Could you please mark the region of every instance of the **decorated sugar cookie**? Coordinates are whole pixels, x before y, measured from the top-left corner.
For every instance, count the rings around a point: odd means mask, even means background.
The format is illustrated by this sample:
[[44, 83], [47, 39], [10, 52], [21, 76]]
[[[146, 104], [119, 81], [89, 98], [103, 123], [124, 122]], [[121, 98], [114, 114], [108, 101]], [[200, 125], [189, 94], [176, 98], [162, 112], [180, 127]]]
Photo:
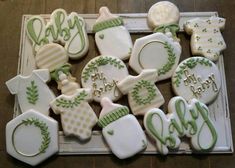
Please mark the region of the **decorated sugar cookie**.
[[100, 102], [100, 101], [103, 97], [107, 97], [114, 101], [118, 100], [121, 96], [122, 95], [120, 91], [118, 90], [117, 85], [118, 82], [128, 76], [128, 71], [126, 66], [120, 59], [110, 56], [98, 56], [89, 61], [84, 68], [82, 72], [81, 78], [82, 86], [86, 88], [91, 88], [92, 90], [92, 94], [95, 101]]
[[157, 71], [158, 77], [158, 81], [163, 80], [171, 77], [171, 76], [178, 64], [181, 53], [181, 47], [178, 41], [174, 41], [171, 33], [169, 32], [168, 31], [168, 35], [161, 33], [156, 33], [137, 39], [134, 45], [133, 49], [129, 63], [130, 67], [138, 73], [140, 73], [144, 69], [156, 69]]
[[191, 99], [195, 98], [206, 104], [207, 104], [213, 101], [216, 97], [219, 92], [221, 86], [221, 82], [220, 73], [217, 67], [213, 62], [206, 58], [200, 57], [191, 57], [181, 62], [175, 71], [172, 77], [172, 86], [174, 91], [177, 95], [181, 96], [187, 100], [191, 100]]
[[149, 70], [144, 70], [137, 76], [128, 76], [118, 83], [118, 87], [120, 91], [124, 94], [128, 94], [128, 99], [129, 105], [133, 114], [136, 115], [143, 115], [149, 110], [155, 107], [159, 107], [164, 103], [164, 99], [162, 95], [156, 86], [155, 83], [156, 82], [158, 77], [157, 72], [155, 69], [147, 69]]
[[178, 96], [171, 99], [168, 105], [169, 112], [166, 116], [160, 109], [154, 108], [150, 110], [145, 114], [144, 121], [144, 125], [148, 134], [156, 141], [156, 145], [157, 149], [160, 153], [164, 155], [168, 153], [168, 149], [174, 149], [179, 147], [180, 141], [179, 137], [188, 136], [191, 140], [191, 144], [194, 150], [202, 152], [212, 150], [215, 145], [217, 141], [217, 131], [209, 115], [209, 110], [207, 106], [196, 99], [192, 99], [189, 104], [183, 98]]
[[85, 23], [84, 19], [77, 14], [78, 13], [73, 12], [69, 15], [67, 15], [66, 11], [62, 9], [57, 9], [50, 15], [50, 20], [46, 23], [41, 16], [34, 16], [30, 18], [27, 22], [27, 26], [26, 28], [28, 37], [32, 41], [33, 45], [33, 49], [36, 54], [39, 48], [46, 44], [50, 43], [57, 42], [64, 44], [64, 47], [68, 56], [72, 59], [77, 59], [83, 57], [87, 52], [89, 47], [89, 43], [87, 34], [85, 28]]
[[91, 133], [92, 128], [96, 123], [98, 119], [97, 119], [96, 115], [93, 110], [88, 103], [92, 98], [90, 89], [77, 89], [77, 91], [72, 95], [63, 95], [63, 94], [59, 96], [54, 100], [50, 103], [51, 107], [53, 110], [55, 114], [59, 114], [61, 115], [61, 119], [63, 130], [65, 136], [69, 136], [72, 135], [77, 137], [81, 140], [85, 140], [90, 139], [92, 131]]
[[93, 28], [93, 30], [95, 33], [95, 40], [98, 48], [102, 56], [103, 55], [112, 55], [120, 59], [124, 60], [129, 58], [131, 53], [133, 44], [132, 43], [131, 37], [127, 29], [123, 26], [124, 24], [122, 18], [110, 13], [109, 9], [106, 7], [101, 7], [99, 11], [99, 15]]
[[191, 44], [191, 50], [193, 55], [202, 55], [209, 59], [213, 61], [217, 61], [219, 58], [221, 51], [223, 51], [226, 47], [223, 37], [220, 31], [220, 30], [224, 28], [225, 24], [225, 19], [223, 18], [212, 16], [211, 18], [207, 19], [201, 19], [197, 18], [190, 20], [187, 21], [184, 26], [186, 32], [191, 35], [191, 41], [190, 46]]
[[125, 106], [119, 105], [121, 104], [115, 104], [113, 103], [106, 97], [101, 100], [102, 110], [99, 117], [98, 125], [103, 128], [102, 133], [107, 143], [111, 150], [119, 159], [123, 159], [128, 158], [138, 153], [143, 150], [147, 147], [147, 142], [145, 134], [142, 129], [138, 121], [133, 115], [129, 114], [129, 109]]
[[172, 24], [177, 24], [179, 20], [180, 16], [179, 9], [172, 3], [168, 1], [162, 1], [156, 3], [149, 9], [147, 19], [150, 26], [150, 27], [154, 28], [159, 27], [163, 25]]
[[58, 125], [57, 121], [47, 116], [43, 115], [36, 111], [31, 109], [18, 116], [6, 124], [6, 149], [8, 154], [21, 161], [33, 166], [37, 165], [45, 160], [54, 154], [59, 151], [58, 138]]
[[67, 63], [68, 61], [68, 57], [64, 48], [60, 45], [55, 43], [50, 43], [52, 44], [46, 44], [39, 49], [35, 57], [35, 62], [38, 68], [45, 68], [49, 69], [50, 73], [52, 79], [56, 81], [58, 85], [58, 89], [61, 90], [62, 94], [70, 95], [76, 92], [76, 89], [80, 88], [80, 85], [76, 82], [76, 78], [72, 77], [71, 73], [70, 72], [71, 65]]
[[29, 76], [18, 75], [15, 77], [7, 81], [6, 84], [11, 94], [16, 94], [18, 99], [18, 100], [21, 110], [23, 113], [30, 109], [34, 109], [39, 112], [43, 114], [48, 115], [49, 113], [49, 107], [50, 109], [49, 103], [56, 97], [53, 93], [49, 88], [46, 83], [46, 82], [50, 80], [49, 70], [45, 69], [40, 69], [38, 70], [33, 70], [32, 74]]

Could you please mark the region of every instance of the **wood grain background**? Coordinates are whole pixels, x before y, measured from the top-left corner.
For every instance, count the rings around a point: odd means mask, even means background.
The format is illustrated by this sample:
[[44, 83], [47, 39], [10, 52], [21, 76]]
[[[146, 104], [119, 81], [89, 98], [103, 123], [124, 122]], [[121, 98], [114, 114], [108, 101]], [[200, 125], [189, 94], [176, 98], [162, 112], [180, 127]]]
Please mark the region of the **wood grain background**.
[[[12, 118], [13, 108], [14, 96], [10, 95], [4, 82], [16, 75], [17, 70], [21, 25], [21, 18], [23, 14], [41, 14], [50, 13], [57, 8], [63, 8], [69, 13], [73, 11], [80, 13], [98, 13], [100, 6], [108, 6], [112, 13], [143, 13], [147, 12], [151, 5], [157, 2], [156, 0], [47, 0], [0, 0], [0, 83], [0, 168], [13, 167], [28, 167], [27, 165], [7, 155], [5, 148], [5, 125]], [[138, 155], [132, 158], [125, 160], [118, 160], [114, 155], [100, 155], [78, 156], [54, 156], [37, 167], [55, 167], [60, 168], [64, 167], [95, 168], [112, 168], [121, 167], [150, 168], [163, 167], [168, 168], [172, 167], [177, 168], [220, 168], [235, 167], [235, 155], [230, 154], [224, 155], [170, 155], [166, 156], [154, 155]], [[233, 65], [235, 61], [235, 23], [235, 17], [234, 13], [235, 7], [235, 1], [229, 0], [172, 0], [178, 6], [181, 12], [218, 11], [219, 16], [227, 18], [226, 27], [223, 33], [225, 40], [227, 44], [227, 48], [224, 52], [224, 57], [230, 110], [232, 129], [233, 135], [235, 132], [234, 124], [235, 116], [234, 112], [235, 108], [233, 101], [235, 97], [235, 79], [234, 77], [235, 69]], [[182, 59], [190, 55], [189, 44], [189, 36], [180, 33], [179, 37], [181, 38], [183, 51], [182, 55]], [[91, 42], [90, 49], [88, 56], [94, 56], [98, 54], [93, 38], [89, 37]], [[163, 92], [169, 88], [169, 81], [158, 85], [159, 89]], [[73, 74], [79, 76], [81, 66], [73, 68]], [[163, 95], [167, 99], [171, 98], [171, 93], [167, 92]], [[139, 35], [132, 35], [133, 42]], [[73, 62], [74, 66], [77, 63]]]

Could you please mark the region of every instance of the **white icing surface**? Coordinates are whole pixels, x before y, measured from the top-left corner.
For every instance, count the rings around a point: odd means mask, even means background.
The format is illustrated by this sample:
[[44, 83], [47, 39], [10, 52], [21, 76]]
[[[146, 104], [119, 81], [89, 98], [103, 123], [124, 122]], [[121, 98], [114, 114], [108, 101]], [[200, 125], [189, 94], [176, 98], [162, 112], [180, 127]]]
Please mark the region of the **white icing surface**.
[[119, 17], [118, 16], [111, 13], [110, 13], [109, 9], [105, 6], [104, 6], [100, 8], [99, 11], [99, 15], [96, 21], [96, 23], [101, 22], [115, 18]]

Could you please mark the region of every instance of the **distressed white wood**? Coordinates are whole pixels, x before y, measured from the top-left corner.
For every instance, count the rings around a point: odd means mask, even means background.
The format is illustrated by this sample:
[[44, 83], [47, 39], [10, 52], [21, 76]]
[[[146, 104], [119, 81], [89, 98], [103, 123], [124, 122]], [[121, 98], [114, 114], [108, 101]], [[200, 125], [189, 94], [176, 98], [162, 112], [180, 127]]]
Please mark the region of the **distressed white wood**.
[[[218, 140], [214, 149], [210, 153], [216, 154], [217, 153], [233, 153], [233, 147], [229, 112], [227, 94], [223, 57], [221, 56], [217, 64], [219, 68], [221, 75], [222, 81], [222, 85], [221, 90], [216, 100], [209, 106], [211, 118], [212, 118], [218, 131]], [[88, 142], [84, 143], [79, 142], [77, 139], [69, 138], [64, 137], [63, 132], [60, 132], [59, 137], [59, 154], [62, 155], [92, 154], [107, 154], [111, 152], [102, 138], [101, 132], [97, 131], [93, 131], [92, 138]], [[21, 36], [20, 48], [18, 66], [18, 74], [29, 75], [35, 67], [35, 62], [32, 50], [32, 47], [30, 42], [26, 35], [26, 30], [25, 28], [27, 19], [32, 15], [23, 15], [22, 21]], [[142, 13], [138, 14], [120, 14], [124, 19], [125, 25], [131, 33], [150, 33], [151, 31], [148, 26], [146, 20], [147, 13]], [[183, 32], [183, 23], [187, 20], [197, 17], [204, 18], [208, 18], [211, 16], [217, 16], [217, 12], [189, 12], [185, 13], [180, 13], [180, 31]], [[185, 138], [180, 145], [179, 150], [171, 151], [168, 153], [173, 154], [191, 154], [192, 152], [188, 142], [189, 139]], [[96, 14], [80, 14], [85, 20], [87, 25], [86, 27], [88, 33], [92, 33], [92, 28], [98, 15]], [[153, 154], [157, 153], [154, 142], [148, 138], [149, 142], [147, 148], [143, 153], [146, 154]], [[15, 101], [14, 117], [20, 114], [21, 112], [19, 108], [17, 98]], [[48, 20], [50, 15], [42, 15], [42, 17]]]

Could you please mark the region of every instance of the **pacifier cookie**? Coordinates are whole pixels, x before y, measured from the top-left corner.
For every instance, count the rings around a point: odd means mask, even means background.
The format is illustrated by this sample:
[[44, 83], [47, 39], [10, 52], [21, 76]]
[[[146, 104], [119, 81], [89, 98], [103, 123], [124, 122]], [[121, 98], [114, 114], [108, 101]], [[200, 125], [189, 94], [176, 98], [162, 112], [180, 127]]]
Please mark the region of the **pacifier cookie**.
[[27, 21], [27, 25], [26, 29], [28, 37], [32, 41], [33, 45], [33, 49], [35, 53], [44, 45], [50, 43], [62, 43], [68, 56], [72, 59], [78, 59], [84, 56], [87, 52], [89, 47], [89, 43], [88, 38], [85, 27], [85, 23], [84, 19], [77, 14], [78, 13], [73, 12], [69, 15], [67, 15], [66, 11], [62, 9], [57, 9], [51, 13], [50, 20], [46, 23], [41, 16], [33, 16]]
[[159, 107], [164, 104], [164, 99], [161, 93], [158, 89], [155, 84], [158, 78], [157, 71], [154, 69], [146, 69], [148, 70], [144, 70], [137, 76], [132, 76], [130, 75], [125, 78], [119, 82], [117, 86], [118, 86], [119, 90], [124, 94], [128, 94], [128, 99], [129, 105], [133, 114], [136, 115], [143, 115], [149, 110], [155, 107]]
[[100, 101], [103, 97], [107, 97], [114, 101], [118, 100], [121, 96], [122, 95], [121, 93], [116, 86], [118, 82], [128, 76], [128, 71], [126, 65], [119, 59], [115, 57], [109, 56], [98, 56], [89, 61], [85, 67], [84, 68], [81, 75], [81, 82], [83, 87], [92, 89], [92, 93], [93, 97], [96, 102], [100, 102]]
[[216, 97], [219, 92], [221, 86], [221, 82], [220, 73], [217, 67], [213, 62], [206, 58], [200, 57], [191, 57], [181, 62], [176, 69], [172, 77], [172, 85], [173, 89], [176, 94], [177, 95], [181, 96], [187, 100], [188, 101], [194, 98], [195, 98], [202, 102], [203, 103], [207, 104], [213, 101]]
[[87, 102], [92, 100], [92, 95], [90, 89], [84, 89], [80, 88], [82, 89], [77, 89], [75, 93], [72, 95], [63, 95], [63, 94], [59, 96], [50, 103], [50, 105], [53, 110], [55, 114], [59, 114], [61, 115], [61, 119], [63, 130], [65, 136], [69, 136], [72, 135], [77, 137], [81, 140], [86, 140], [90, 138], [92, 134], [92, 127], [96, 124], [98, 119], [97, 118], [95, 113], [91, 107]]
[[168, 153], [168, 149], [174, 149], [178, 148], [181, 142], [179, 138], [185, 136], [189, 137], [191, 141], [191, 145], [194, 150], [203, 152], [212, 150], [215, 145], [217, 141], [217, 131], [211, 119], [210, 120], [209, 110], [207, 106], [196, 99], [192, 99], [189, 104], [181, 97], [178, 96], [171, 99], [168, 105], [168, 114], [166, 115], [162, 110], [155, 108], [151, 109], [145, 114], [144, 121], [144, 125], [148, 134], [156, 141], [156, 145], [158, 152], [164, 155]]
[[123, 159], [128, 158], [140, 152], [146, 148], [147, 146], [147, 142], [145, 134], [140, 125], [138, 121], [133, 115], [129, 114], [129, 109], [125, 106], [113, 103], [106, 97], [101, 100], [102, 110], [99, 117], [98, 125], [103, 128], [102, 133], [107, 143], [111, 150], [119, 159]]
[[124, 25], [123, 20], [122, 18], [110, 13], [109, 9], [106, 7], [101, 7], [99, 11], [99, 16], [96, 21], [95, 25], [93, 26], [93, 30], [95, 33], [95, 38], [96, 44], [102, 56], [103, 55], [111, 55], [118, 58], [122, 60], [125, 60], [129, 58], [131, 53], [133, 44], [132, 43], [131, 37], [128, 31], [123, 25]]
[[48, 70], [46, 69], [41, 69], [37, 70], [33, 70], [31, 75], [28, 76], [18, 75], [11, 79], [6, 82], [6, 84], [11, 94], [16, 94], [18, 99], [18, 100], [21, 110], [23, 113], [30, 109], [34, 109], [39, 112], [46, 115], [49, 115], [49, 107], [50, 109], [49, 103], [56, 97], [53, 93], [49, 88], [46, 83], [50, 80], [50, 74]]
[[184, 28], [186, 32], [190, 35], [191, 35], [191, 42], [190, 42], [192, 54], [195, 55], [202, 55], [207, 58], [213, 61], [217, 61], [223, 50], [226, 49], [226, 45], [222, 35], [220, 31], [222, 29], [224, 29], [225, 23], [225, 19], [223, 18], [213, 16], [208, 19], [201, 19], [197, 18], [189, 20], [184, 24]]

